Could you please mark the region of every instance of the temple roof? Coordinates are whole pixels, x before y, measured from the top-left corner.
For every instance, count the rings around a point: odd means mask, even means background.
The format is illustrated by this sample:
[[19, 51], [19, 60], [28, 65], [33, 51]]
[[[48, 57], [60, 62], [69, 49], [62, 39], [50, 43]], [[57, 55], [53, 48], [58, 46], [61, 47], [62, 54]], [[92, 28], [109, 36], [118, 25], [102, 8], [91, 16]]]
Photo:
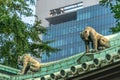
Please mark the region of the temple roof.
[[79, 77], [79, 79], [82, 79], [89, 76], [93, 76], [102, 72], [106, 71], [110, 69], [113, 69], [117, 67], [120, 67], [120, 54], [118, 53], [118, 49], [120, 49], [120, 36], [119, 38], [120, 33], [117, 33], [112, 35], [106, 36], [106, 37], [110, 39], [110, 43], [111, 47], [104, 50], [99, 51], [94, 53], [87, 53], [87, 54], [83, 52], [73, 56], [67, 58], [52, 62], [46, 63], [41, 63], [45, 65], [39, 70], [41, 71], [34, 73], [30, 73], [23, 75], [18, 75], [16, 74], [20, 71], [17, 69], [16, 69], [9, 67], [1, 65], [0, 66], [0, 79], [15, 80], [21, 80], [23, 79], [32, 80], [30, 79], [35, 80], [71, 80], [72, 77], [72, 80], [77, 80], [73, 78], [75, 78]]

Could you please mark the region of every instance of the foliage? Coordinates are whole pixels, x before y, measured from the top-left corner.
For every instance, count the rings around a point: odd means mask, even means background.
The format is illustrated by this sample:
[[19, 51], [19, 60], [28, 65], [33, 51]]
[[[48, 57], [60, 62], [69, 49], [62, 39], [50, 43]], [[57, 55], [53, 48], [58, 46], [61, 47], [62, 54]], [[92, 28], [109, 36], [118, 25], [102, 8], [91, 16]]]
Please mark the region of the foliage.
[[116, 20], [116, 26], [111, 28], [111, 30], [114, 34], [115, 33], [120, 31], [120, 0], [101, 0], [100, 3], [100, 4], [105, 6], [105, 5], [110, 7], [111, 11], [114, 15], [114, 17]]
[[[40, 25], [41, 23], [41, 21], [34, 15], [33, 15], [32, 11], [29, 7], [29, 4], [24, 0], [0, 0], [0, 56], [1, 64], [7, 65], [8, 66], [17, 67], [17, 60], [18, 56], [23, 54], [26, 53], [30, 53], [37, 57], [40, 57], [40, 53], [44, 52], [45, 53], [48, 55], [49, 55], [49, 52], [55, 52], [59, 50], [54, 48], [53, 48], [48, 45], [51, 41], [42, 41], [38, 35], [42, 34], [46, 34], [46, 28]], [[36, 20], [34, 24], [25, 23], [22, 19], [21, 17], [31, 17], [29, 16], [33, 16], [37, 19]]]

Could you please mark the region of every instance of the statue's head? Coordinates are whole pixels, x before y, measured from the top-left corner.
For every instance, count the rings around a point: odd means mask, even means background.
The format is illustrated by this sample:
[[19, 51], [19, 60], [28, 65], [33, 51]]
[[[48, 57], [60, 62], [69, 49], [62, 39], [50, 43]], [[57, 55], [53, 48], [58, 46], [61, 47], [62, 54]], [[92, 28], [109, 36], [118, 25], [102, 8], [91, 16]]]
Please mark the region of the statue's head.
[[24, 56], [18, 56], [17, 64], [19, 65], [23, 65], [23, 62], [22, 57]]
[[80, 32], [80, 37], [84, 40], [90, 40], [88, 39], [89, 37], [89, 31], [85, 30], [85, 31]]

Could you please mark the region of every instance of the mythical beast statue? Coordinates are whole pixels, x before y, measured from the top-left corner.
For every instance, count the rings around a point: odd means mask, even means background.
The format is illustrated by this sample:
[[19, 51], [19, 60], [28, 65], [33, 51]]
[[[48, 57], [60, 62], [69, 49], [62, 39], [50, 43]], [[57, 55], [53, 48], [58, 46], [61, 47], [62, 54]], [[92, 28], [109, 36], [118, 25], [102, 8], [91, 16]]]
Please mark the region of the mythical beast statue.
[[91, 41], [92, 45], [92, 49], [93, 48], [92, 52], [97, 52], [95, 51], [101, 50], [107, 48], [111, 47], [110, 46], [110, 44], [109, 40], [102, 35], [95, 31], [96, 30], [91, 27], [87, 26], [81, 33], [80, 31], [80, 36], [82, 39], [83, 40], [84, 40], [86, 51], [87, 54], [89, 51], [90, 46], [89, 46]]
[[22, 74], [20, 75], [25, 74], [29, 71], [27, 70], [29, 70], [33, 72], [39, 71], [41, 66], [41, 64], [36, 60], [31, 57], [30, 54], [25, 54], [23, 55], [18, 57], [18, 65], [22, 65], [22, 68], [20, 73], [18, 74]]

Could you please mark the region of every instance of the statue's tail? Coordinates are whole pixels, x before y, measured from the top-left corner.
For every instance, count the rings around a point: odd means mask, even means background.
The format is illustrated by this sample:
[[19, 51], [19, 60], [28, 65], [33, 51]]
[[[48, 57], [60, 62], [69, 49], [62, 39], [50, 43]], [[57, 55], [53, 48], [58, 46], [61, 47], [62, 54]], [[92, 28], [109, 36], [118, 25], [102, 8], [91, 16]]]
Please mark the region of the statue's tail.
[[47, 63], [40, 63], [41, 68], [42, 67], [50, 65]]

